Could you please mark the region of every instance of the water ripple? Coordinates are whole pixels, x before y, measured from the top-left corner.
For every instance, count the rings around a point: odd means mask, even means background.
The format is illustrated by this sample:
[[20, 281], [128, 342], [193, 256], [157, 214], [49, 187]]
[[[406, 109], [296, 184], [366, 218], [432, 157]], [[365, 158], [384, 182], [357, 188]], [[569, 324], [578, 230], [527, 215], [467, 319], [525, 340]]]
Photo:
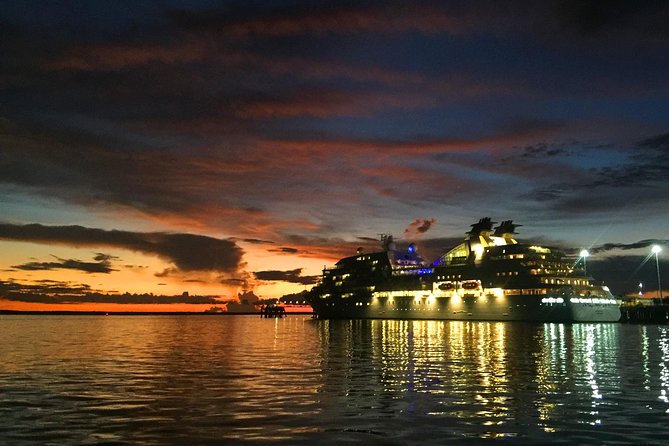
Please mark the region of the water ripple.
[[210, 444], [233, 443], [334, 444], [363, 442], [373, 444], [469, 444], [484, 441], [518, 444], [552, 443], [557, 444], [665, 444], [669, 442], [669, 333], [665, 327], [606, 324], [521, 324], [427, 321], [315, 321], [303, 316], [272, 320], [246, 316], [109, 316], [0, 316], [0, 439], [2, 444]]

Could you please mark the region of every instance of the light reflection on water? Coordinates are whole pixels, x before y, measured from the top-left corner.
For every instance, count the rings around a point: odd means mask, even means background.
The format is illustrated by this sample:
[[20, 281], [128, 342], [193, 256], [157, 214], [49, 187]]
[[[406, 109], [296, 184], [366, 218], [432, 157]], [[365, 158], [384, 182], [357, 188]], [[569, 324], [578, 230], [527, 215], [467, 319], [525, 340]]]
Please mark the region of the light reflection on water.
[[465, 444], [488, 439], [509, 443], [621, 443], [666, 444], [669, 440], [669, 330], [666, 326], [602, 324], [542, 324], [389, 320], [317, 321], [300, 315], [276, 320], [239, 316], [0, 316], [0, 444], [210, 444], [251, 442], [292, 444], [358, 442], [385, 444], [441, 444], [447, 441]]

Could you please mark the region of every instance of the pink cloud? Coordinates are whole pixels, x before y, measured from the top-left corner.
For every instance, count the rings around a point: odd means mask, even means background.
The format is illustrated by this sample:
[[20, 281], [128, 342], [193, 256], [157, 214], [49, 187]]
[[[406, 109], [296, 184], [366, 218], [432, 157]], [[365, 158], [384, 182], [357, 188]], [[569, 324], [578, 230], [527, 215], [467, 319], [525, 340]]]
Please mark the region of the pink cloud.
[[436, 223], [435, 217], [430, 219], [416, 219], [411, 223], [407, 227], [404, 232], [405, 236], [419, 236], [430, 230], [432, 226]]

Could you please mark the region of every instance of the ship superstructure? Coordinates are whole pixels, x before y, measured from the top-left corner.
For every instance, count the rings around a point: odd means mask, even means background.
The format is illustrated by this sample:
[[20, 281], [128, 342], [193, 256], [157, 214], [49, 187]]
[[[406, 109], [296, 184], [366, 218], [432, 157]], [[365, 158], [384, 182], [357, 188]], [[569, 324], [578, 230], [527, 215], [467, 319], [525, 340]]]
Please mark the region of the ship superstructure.
[[403, 251], [397, 249], [390, 236], [382, 237], [384, 250], [372, 253], [359, 252], [354, 256], [342, 259], [332, 268], [325, 268], [321, 282], [311, 290], [311, 304], [317, 316], [323, 318], [387, 318], [412, 319], [503, 320], [548, 321], [563, 322], [590, 321], [618, 321], [620, 317], [619, 304], [607, 288], [598, 284], [559, 250], [542, 246], [516, 242], [515, 235], [516, 226], [510, 220], [504, 221], [493, 229], [494, 223], [488, 218], [483, 218], [467, 233], [463, 242], [431, 263], [422, 258], [413, 244]]

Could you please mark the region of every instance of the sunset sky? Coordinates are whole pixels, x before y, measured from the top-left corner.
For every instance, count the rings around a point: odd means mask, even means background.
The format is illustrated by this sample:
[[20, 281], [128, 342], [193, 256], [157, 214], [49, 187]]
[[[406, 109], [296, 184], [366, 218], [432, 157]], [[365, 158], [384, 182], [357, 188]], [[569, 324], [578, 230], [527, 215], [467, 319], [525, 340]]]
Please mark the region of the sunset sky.
[[216, 302], [210, 297], [233, 298], [246, 289], [263, 298], [308, 290], [324, 267], [388, 232], [404, 242], [414, 241], [430, 260], [459, 242], [472, 223], [483, 217], [520, 223], [518, 238], [573, 250], [592, 249], [587, 270], [610, 284], [614, 293], [657, 288], [655, 258], [642, 265], [653, 244], [663, 245], [659, 263], [669, 287], [669, 2], [619, 0], [398, 2], [228, 1], [118, 1], [8, 1], [0, 11], [0, 309], [107, 308], [169, 308], [200, 309]]

